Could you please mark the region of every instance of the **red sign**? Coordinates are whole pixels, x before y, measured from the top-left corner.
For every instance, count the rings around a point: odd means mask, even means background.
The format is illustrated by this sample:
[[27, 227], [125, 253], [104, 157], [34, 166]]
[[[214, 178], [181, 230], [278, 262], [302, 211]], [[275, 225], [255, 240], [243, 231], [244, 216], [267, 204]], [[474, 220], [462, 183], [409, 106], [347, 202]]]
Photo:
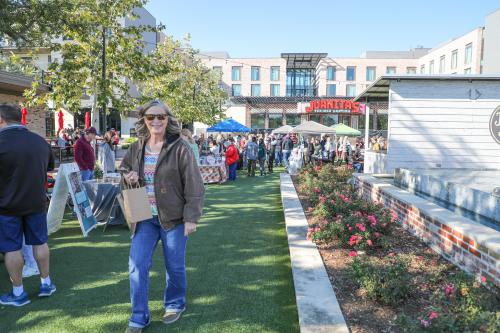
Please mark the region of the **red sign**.
[[364, 105], [361, 106], [359, 102], [352, 102], [351, 100], [337, 99], [322, 99], [316, 100], [311, 101], [309, 107], [306, 107], [306, 113], [310, 113], [316, 110], [346, 110], [350, 113], [358, 114], [363, 113]]

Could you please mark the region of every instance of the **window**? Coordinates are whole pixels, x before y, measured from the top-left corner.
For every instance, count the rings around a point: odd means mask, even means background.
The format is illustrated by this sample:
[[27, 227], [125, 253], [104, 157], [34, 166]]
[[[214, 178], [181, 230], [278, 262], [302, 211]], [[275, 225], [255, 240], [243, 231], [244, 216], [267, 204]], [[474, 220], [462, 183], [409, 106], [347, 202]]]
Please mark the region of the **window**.
[[347, 66], [346, 75], [346, 80], [349, 81], [355, 81], [356, 73], [356, 67], [352, 66]]
[[347, 84], [346, 87], [346, 96], [351, 97], [352, 97], [356, 96], [356, 85], [354, 84]]
[[376, 76], [376, 67], [367, 67], [366, 70], [366, 81], [374, 81]]
[[386, 74], [396, 74], [396, 67], [392, 66], [390, 66], [386, 68]]
[[261, 92], [261, 88], [260, 84], [252, 84], [251, 87], [251, 96], [260, 96]]
[[286, 114], [286, 124], [291, 126], [295, 126], [300, 124], [301, 122], [301, 118], [300, 114]]
[[420, 70], [420, 74], [425, 74], [425, 65], [421, 65]]
[[359, 117], [357, 116], [351, 116], [351, 127], [355, 129], [358, 129], [358, 123]]
[[322, 124], [326, 126], [331, 126], [339, 123], [339, 115], [337, 114], [325, 114], [323, 115]]
[[233, 66], [232, 69], [232, 76], [231, 76], [233, 81], [240, 81], [241, 79], [241, 67], [239, 66]]
[[452, 50], [451, 63], [451, 69], [455, 69], [457, 68], [458, 60], [458, 50], [454, 50], [453, 52]]
[[471, 43], [467, 45], [466, 44], [465, 51], [465, 65], [470, 65], [472, 62], [472, 43]]
[[444, 55], [440, 57], [439, 68], [439, 73], [441, 74], [445, 72], [445, 65], [446, 67], [445, 61], [445, 57]]
[[340, 115], [339, 119], [339, 123], [346, 124], [344, 125], [350, 126], [350, 116], [342, 115]]
[[464, 74], [471, 74], [471, 68], [467, 68], [464, 70]]
[[232, 87], [232, 96], [241, 96], [241, 84], [233, 84]]
[[261, 114], [251, 114], [251, 128], [254, 129], [254, 128], [257, 129], [265, 128], [265, 114], [263, 113], [259, 113]]
[[278, 66], [271, 66], [270, 76], [270, 80], [273, 81], [279, 81], [280, 77], [280, 67]]
[[328, 66], [327, 69], [327, 80], [332, 81], [336, 79], [336, 67], [332, 66]]
[[406, 73], [409, 74], [416, 74], [417, 72], [417, 68], [415, 67], [407, 67], [406, 69]]
[[321, 115], [317, 114], [313, 114], [309, 116], [309, 120], [312, 121], [314, 121], [318, 123], [321, 123]]
[[259, 81], [260, 79], [260, 67], [256, 66], [252, 66], [251, 69], [251, 80], [254, 81]]
[[286, 96], [316, 96], [316, 87], [315, 83], [316, 73], [315, 69], [288, 68], [286, 74]]
[[360, 130], [364, 130], [365, 128], [365, 122], [366, 120], [365, 115], [361, 115], [357, 117], [359, 118], [358, 121], [358, 128], [356, 129]]
[[434, 60], [432, 60], [431, 62], [430, 60], [429, 69], [429, 74], [434, 74]]
[[274, 97], [280, 96], [280, 84], [271, 84], [270, 90], [270, 94], [273, 98]]
[[55, 136], [55, 113], [52, 111], [48, 111], [46, 114], [45, 118], [46, 132], [46, 137], [51, 137]]
[[50, 54], [48, 56], [48, 62], [49, 64], [52, 63], [52, 58]]
[[387, 130], [388, 128], [388, 114], [378, 114], [377, 117], [377, 129], [380, 130]]
[[268, 128], [277, 128], [282, 126], [283, 124], [283, 115], [280, 113], [269, 113], [269, 117]]
[[327, 84], [326, 88], [326, 94], [328, 97], [335, 96], [336, 96], [336, 84]]

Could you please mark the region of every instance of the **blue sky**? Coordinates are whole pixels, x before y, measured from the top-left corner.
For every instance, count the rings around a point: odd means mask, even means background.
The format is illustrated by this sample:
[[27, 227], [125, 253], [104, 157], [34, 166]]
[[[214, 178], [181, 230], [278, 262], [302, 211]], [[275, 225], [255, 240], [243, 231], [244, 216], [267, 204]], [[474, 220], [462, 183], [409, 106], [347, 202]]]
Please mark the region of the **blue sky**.
[[150, 0], [146, 7], [157, 19], [166, 25], [166, 33], [179, 39], [190, 32], [192, 46], [203, 51], [227, 51], [231, 57], [277, 57], [283, 52], [323, 52], [336, 57], [356, 57], [366, 50], [404, 50], [421, 45], [425, 47], [432, 47], [484, 25], [484, 19], [486, 15], [500, 8], [500, 1], [496, 0], [363, 0], [288, 0], [254, 0], [250, 1], [206, 0]]

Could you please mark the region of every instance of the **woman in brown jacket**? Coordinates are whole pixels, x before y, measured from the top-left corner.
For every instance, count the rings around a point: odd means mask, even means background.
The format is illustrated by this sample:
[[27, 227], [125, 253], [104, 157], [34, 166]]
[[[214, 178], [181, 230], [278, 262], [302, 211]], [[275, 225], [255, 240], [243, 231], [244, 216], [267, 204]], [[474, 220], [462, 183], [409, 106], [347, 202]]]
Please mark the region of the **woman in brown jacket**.
[[129, 258], [130, 290], [132, 313], [126, 333], [139, 333], [151, 322], [148, 306], [149, 272], [155, 247], [161, 238], [166, 270], [167, 285], [164, 296], [165, 313], [162, 321], [168, 325], [179, 319], [186, 306], [186, 277], [185, 260], [187, 236], [196, 230], [196, 226], [202, 214], [204, 195], [204, 185], [192, 149], [180, 136], [179, 124], [168, 107], [157, 100], [143, 106], [139, 112], [139, 120], [136, 125], [139, 140], [131, 146], [123, 160], [120, 168], [124, 174], [124, 180], [130, 184], [140, 184], [146, 187], [153, 218], [131, 226], [133, 234]]

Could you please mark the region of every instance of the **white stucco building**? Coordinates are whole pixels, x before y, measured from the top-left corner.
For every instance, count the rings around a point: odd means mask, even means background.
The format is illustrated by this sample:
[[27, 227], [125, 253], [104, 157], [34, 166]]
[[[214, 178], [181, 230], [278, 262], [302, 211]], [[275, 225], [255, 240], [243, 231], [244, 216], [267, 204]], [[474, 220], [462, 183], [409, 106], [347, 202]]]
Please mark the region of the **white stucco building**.
[[388, 119], [388, 148], [386, 152], [365, 151], [365, 173], [393, 173], [395, 168], [452, 169], [500, 169], [500, 76], [474, 75], [396, 75], [392, 76], [383, 76], [355, 98], [356, 101], [365, 102], [369, 108], [370, 103], [385, 100], [389, 102]]

